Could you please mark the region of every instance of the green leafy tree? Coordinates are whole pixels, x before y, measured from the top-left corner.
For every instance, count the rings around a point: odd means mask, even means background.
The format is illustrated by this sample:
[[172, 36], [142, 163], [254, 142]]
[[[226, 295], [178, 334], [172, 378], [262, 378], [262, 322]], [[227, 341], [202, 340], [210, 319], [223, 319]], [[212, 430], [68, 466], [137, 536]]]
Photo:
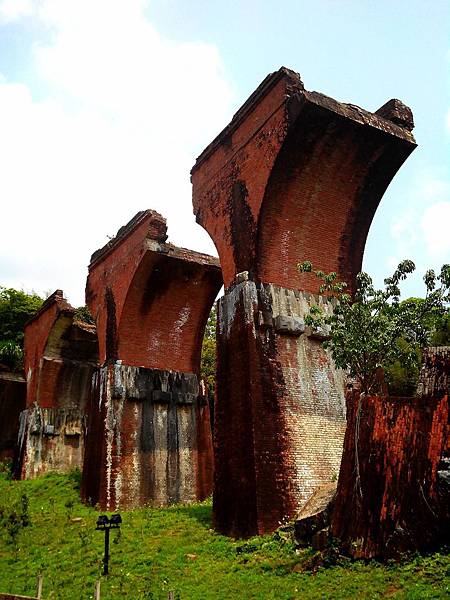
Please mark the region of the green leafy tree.
[[[416, 389], [422, 364], [422, 351], [417, 348], [414, 357], [408, 365], [404, 364], [399, 360], [395, 361], [392, 365], [386, 367], [385, 374], [389, 389], [391, 395], [406, 396], [413, 395]], [[448, 308], [442, 313], [441, 311], [431, 310], [424, 316], [424, 321], [426, 326], [430, 333], [429, 345], [434, 346], [441, 346], [450, 345], [450, 314]], [[418, 308], [424, 304], [424, 298], [409, 298], [402, 303], [415, 303]], [[407, 341], [402, 337], [396, 342], [399, 344], [407, 344]]]
[[0, 363], [1, 363], [15, 370], [21, 368], [23, 360], [23, 350], [20, 345], [16, 342], [11, 340], [0, 340]]
[[431, 343], [434, 346], [450, 346], [450, 310], [447, 309], [444, 314], [436, 316], [434, 325], [434, 329], [432, 334]]
[[22, 362], [23, 356], [24, 325], [39, 309], [42, 305], [43, 299], [36, 294], [28, 294], [23, 291], [2, 287], [0, 285], [0, 361], [13, 369], [20, 368]]
[[207, 384], [210, 394], [214, 396], [215, 388], [216, 351], [216, 327], [217, 317], [215, 305], [211, 311], [208, 319], [202, 344], [201, 361], [201, 377]]
[[300, 272], [313, 272], [322, 282], [318, 291], [333, 305], [333, 311], [325, 311], [317, 305], [312, 306], [306, 318], [306, 324], [314, 328], [329, 328], [330, 338], [325, 344], [330, 350], [336, 366], [347, 370], [359, 383], [362, 391], [366, 393], [375, 393], [379, 391], [379, 379], [377, 375], [381, 366], [386, 372], [397, 362], [408, 368], [417, 363], [417, 354], [420, 349], [430, 343], [432, 328], [430, 324], [430, 315], [441, 316], [445, 314], [446, 306], [450, 300], [450, 265], [444, 265], [438, 277], [433, 270], [427, 271], [424, 277], [427, 293], [422, 302], [400, 302], [400, 282], [416, 269], [412, 261], [406, 260], [401, 262], [393, 275], [385, 280], [385, 289], [376, 290], [369, 275], [363, 272], [357, 275], [355, 292], [352, 298], [346, 291], [346, 283], [338, 280], [335, 272], [327, 274], [319, 270], [314, 270], [311, 262], [306, 261], [298, 265]]

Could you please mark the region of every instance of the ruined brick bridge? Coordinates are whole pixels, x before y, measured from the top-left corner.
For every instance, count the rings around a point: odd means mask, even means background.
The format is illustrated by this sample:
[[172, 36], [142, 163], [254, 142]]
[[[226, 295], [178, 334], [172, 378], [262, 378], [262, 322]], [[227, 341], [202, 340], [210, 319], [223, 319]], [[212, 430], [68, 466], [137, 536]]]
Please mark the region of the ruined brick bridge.
[[[203, 499], [214, 490], [214, 521], [216, 529], [229, 535], [245, 536], [272, 531], [285, 519], [293, 517], [317, 489], [339, 476], [346, 422], [345, 373], [337, 370], [322, 343], [328, 333], [308, 330], [303, 319], [313, 302], [325, 306], [314, 277], [295, 268], [299, 261], [310, 260], [326, 272], [334, 271], [353, 289], [356, 275], [361, 269], [366, 238], [377, 207], [392, 178], [415, 147], [412, 111], [398, 100], [391, 100], [374, 113], [305, 89], [298, 74], [283, 68], [267, 77], [198, 158], [191, 172], [194, 214], [213, 240], [220, 259], [168, 244], [165, 218], [150, 209], [137, 214], [107, 245], [92, 255], [86, 289], [86, 299], [96, 326], [81, 325], [59, 291], [52, 295], [25, 329], [27, 407], [21, 417], [17, 458], [19, 476], [30, 477], [49, 469], [79, 466], [83, 469], [82, 498], [108, 509]], [[222, 285], [225, 292], [218, 302], [216, 395], [212, 436], [208, 392], [200, 378], [200, 350], [207, 318]]]

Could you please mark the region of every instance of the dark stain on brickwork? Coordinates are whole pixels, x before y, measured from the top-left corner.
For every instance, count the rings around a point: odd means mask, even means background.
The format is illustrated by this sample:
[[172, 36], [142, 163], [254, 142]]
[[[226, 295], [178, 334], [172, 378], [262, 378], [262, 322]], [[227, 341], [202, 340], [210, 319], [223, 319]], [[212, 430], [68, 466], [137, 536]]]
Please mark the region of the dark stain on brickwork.
[[[100, 451], [101, 458], [89, 456], [86, 470], [97, 469], [96, 473], [88, 472], [84, 477], [83, 497], [87, 500], [90, 496], [105, 509], [110, 498], [110, 508], [139, 506], [148, 503], [168, 504], [181, 501], [201, 500], [212, 493], [212, 451], [209, 412], [200, 395], [198, 379], [195, 374], [110, 364], [100, 369], [95, 394], [100, 397], [90, 405], [88, 452]], [[195, 434], [200, 426], [201, 430], [200, 443]]]
[[335, 506], [332, 519], [332, 534], [341, 540], [342, 546], [350, 556], [363, 559], [398, 557], [405, 551], [428, 548], [446, 539], [450, 531], [450, 517], [448, 505], [448, 488], [446, 502], [438, 478], [438, 469], [445, 451], [449, 415], [448, 397], [387, 398], [369, 397], [353, 392], [347, 396], [347, 427]]
[[105, 293], [106, 325], [106, 361], [114, 361], [118, 359], [118, 338], [115, 301], [113, 292], [111, 287], [107, 286]]
[[[261, 370], [264, 390], [270, 390], [270, 392], [264, 395], [264, 403], [267, 408], [275, 412], [279, 412], [279, 399], [288, 394], [281, 363], [278, 359], [275, 330], [271, 327], [261, 329], [257, 327], [258, 334], [256, 339], [259, 354], [262, 362], [262, 366]], [[272, 307], [262, 284], [257, 284], [259, 305], [270, 320], [271, 319]]]
[[[140, 308], [141, 313], [147, 313], [150, 309], [154, 301], [165, 296], [169, 291], [174, 282], [187, 282], [197, 278], [201, 271], [201, 266], [194, 263], [188, 263], [185, 261], [162, 256], [153, 262], [151, 266], [146, 263], [142, 265], [148, 273], [144, 286]], [[209, 274], [211, 281], [214, 281], [214, 274]]]
[[147, 264], [141, 265], [148, 273], [143, 291], [140, 309], [141, 313], [146, 313], [150, 308], [155, 299], [166, 294], [173, 280], [173, 270], [165, 265], [165, 261], [164, 257], [158, 257], [153, 264], [147, 266]]
[[25, 409], [26, 399], [26, 383], [22, 376], [12, 374], [0, 371], [0, 461], [4, 459], [12, 459], [14, 456], [19, 428], [19, 416], [21, 411]]
[[104, 484], [100, 475], [102, 471], [105, 460], [105, 447], [104, 443], [106, 410], [105, 403], [105, 391], [104, 382], [101, 381], [99, 371], [93, 378], [87, 405], [87, 412], [88, 416], [86, 428], [83, 470], [82, 471], [81, 496], [84, 501], [93, 506], [97, 505], [100, 500], [102, 492], [102, 483]]
[[180, 498], [179, 494], [180, 478], [179, 449], [180, 441], [178, 437], [178, 413], [173, 404], [168, 406], [167, 417], [167, 452], [166, 471], [168, 504], [179, 502]]
[[[378, 206], [388, 186], [398, 170], [415, 147], [400, 140], [386, 142], [382, 132], [365, 127], [364, 143], [358, 145], [358, 152], [355, 162], [361, 172], [365, 172], [364, 182], [355, 190], [355, 197], [353, 203], [353, 210], [349, 211], [346, 224], [341, 235], [338, 260], [338, 267], [341, 277], [350, 284], [353, 290], [356, 274], [361, 271], [364, 249], [369, 229]], [[359, 133], [354, 126], [356, 137]]]
[[249, 271], [252, 277], [255, 269], [255, 248], [256, 226], [248, 201], [248, 192], [244, 181], [238, 180], [232, 185], [232, 193], [229, 206], [231, 226], [231, 231], [234, 260], [237, 272]]
[[[233, 325], [228, 336], [218, 331], [217, 358], [217, 387], [215, 411], [214, 457], [216, 465], [220, 465], [214, 475], [213, 515], [215, 527], [221, 532], [235, 537], [248, 537], [258, 532], [257, 513], [255, 460], [253, 432], [254, 418], [252, 400], [253, 388], [248, 376], [251, 371], [251, 363], [254, 358], [251, 352], [253, 334], [251, 326], [245, 324], [244, 306], [242, 300], [237, 307]], [[219, 301], [219, 321], [223, 309]]]

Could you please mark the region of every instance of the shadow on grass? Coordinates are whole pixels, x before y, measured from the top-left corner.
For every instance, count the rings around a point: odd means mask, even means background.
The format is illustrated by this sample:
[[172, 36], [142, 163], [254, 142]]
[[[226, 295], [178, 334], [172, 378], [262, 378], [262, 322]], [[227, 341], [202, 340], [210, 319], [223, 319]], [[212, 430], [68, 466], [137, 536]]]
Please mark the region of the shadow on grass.
[[178, 507], [176, 511], [188, 517], [196, 520], [200, 525], [206, 529], [210, 529], [212, 526], [212, 508], [211, 504], [196, 504], [192, 505], [186, 505]]

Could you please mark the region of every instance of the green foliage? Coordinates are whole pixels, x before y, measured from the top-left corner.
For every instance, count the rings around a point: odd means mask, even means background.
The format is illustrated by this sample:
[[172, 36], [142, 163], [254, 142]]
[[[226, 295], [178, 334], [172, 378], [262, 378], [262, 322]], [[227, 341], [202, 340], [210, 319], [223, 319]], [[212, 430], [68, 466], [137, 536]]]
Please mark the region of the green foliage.
[[81, 488], [82, 476], [82, 472], [80, 468], [76, 467], [69, 472], [67, 476], [69, 480], [73, 485], [73, 489], [79, 491]]
[[[32, 525], [18, 528], [14, 545], [4, 524], [0, 528], [0, 592], [32, 595], [35, 588], [35, 576], [42, 572], [44, 579], [44, 598], [55, 600], [77, 600], [92, 597], [96, 579], [102, 578], [101, 597], [110, 600], [167, 600], [170, 591], [179, 600], [315, 600], [320, 598], [338, 600], [364, 598], [368, 600], [387, 597], [397, 599], [448, 598], [450, 590], [450, 556], [444, 551], [426, 556], [417, 555], [402, 562], [385, 565], [335, 560], [333, 545], [324, 558], [319, 556], [313, 573], [308, 565], [316, 554], [310, 549], [295, 552], [292, 542], [275, 534], [252, 538], [246, 541], [229, 539], [211, 530], [211, 503], [207, 502], [191, 505], [178, 505], [166, 508], [144, 508], [131, 511], [121, 511], [123, 522], [121, 529], [111, 534], [110, 576], [101, 578], [104, 535], [94, 529], [99, 512], [80, 503], [72, 477], [53, 473], [33, 480], [12, 482], [0, 475], [0, 506], [19, 506], [24, 493], [30, 500], [28, 510]], [[71, 519], [67, 519], [67, 505], [73, 502]]]
[[214, 396], [215, 386], [216, 352], [216, 329], [217, 317], [215, 305], [211, 311], [208, 319], [202, 344], [201, 359], [201, 377], [207, 384], [210, 394]]
[[23, 291], [16, 290], [12, 288], [8, 288], [0, 287], [0, 340], [10, 340], [15, 342], [22, 348], [24, 335], [23, 331], [25, 323], [39, 310], [44, 300], [35, 294], [28, 294]]
[[432, 270], [427, 271], [424, 277], [427, 293], [425, 299], [400, 302], [400, 282], [416, 269], [413, 261], [405, 260], [398, 267], [392, 276], [386, 279], [384, 290], [376, 290], [369, 275], [362, 272], [357, 275], [356, 288], [353, 298], [346, 292], [346, 283], [338, 281], [336, 273], [325, 274], [322, 270], [314, 271], [311, 263], [306, 261], [298, 265], [300, 272], [312, 272], [323, 282], [318, 290], [333, 307], [333, 311], [327, 311], [318, 306], [312, 306], [306, 320], [307, 325], [317, 328], [329, 328], [331, 337], [325, 344], [330, 350], [337, 366], [349, 371], [350, 375], [358, 380], [362, 390], [366, 393], [380, 392], [377, 371], [380, 366], [387, 372], [395, 372], [395, 365], [408, 370], [406, 378], [415, 370], [420, 349], [430, 343], [434, 322], [445, 314], [446, 306], [450, 299], [450, 265], [444, 265], [438, 277]]
[[450, 346], [450, 310], [446, 310], [444, 314], [436, 316], [434, 324], [434, 329], [432, 334], [431, 345], [436, 346]]
[[5, 288], [0, 286], [0, 361], [13, 369], [17, 369], [21, 367], [23, 359], [23, 352], [24, 326], [28, 319], [32, 317], [41, 306], [43, 302], [42, 298], [35, 294], [30, 294], [11, 288]]
[[[416, 391], [419, 378], [422, 360], [422, 353], [420, 349], [416, 348], [415, 354], [408, 365], [404, 365], [399, 359], [393, 363], [385, 367], [385, 375], [389, 390], [390, 395], [395, 396], [413, 396]], [[401, 337], [397, 342], [398, 344], [406, 343]]]
[[23, 350], [16, 341], [9, 340], [0, 340], [0, 362], [10, 367], [11, 369], [16, 370], [20, 369], [23, 363]]
[[95, 322], [93, 318], [87, 305], [85, 305], [77, 308], [75, 311], [74, 319], [85, 323], [91, 324], [95, 324]]
[[8, 479], [12, 479], [13, 473], [12, 474], [13, 468], [13, 460], [11, 459], [5, 459], [1, 461], [0, 462], [0, 477], [4, 477]]
[[13, 547], [14, 554], [17, 558], [18, 550], [18, 538], [20, 533], [23, 528], [28, 527], [31, 523], [29, 513], [29, 499], [26, 493], [22, 493], [19, 499], [11, 505], [0, 506], [0, 528], [3, 529], [6, 534], [6, 539]]

